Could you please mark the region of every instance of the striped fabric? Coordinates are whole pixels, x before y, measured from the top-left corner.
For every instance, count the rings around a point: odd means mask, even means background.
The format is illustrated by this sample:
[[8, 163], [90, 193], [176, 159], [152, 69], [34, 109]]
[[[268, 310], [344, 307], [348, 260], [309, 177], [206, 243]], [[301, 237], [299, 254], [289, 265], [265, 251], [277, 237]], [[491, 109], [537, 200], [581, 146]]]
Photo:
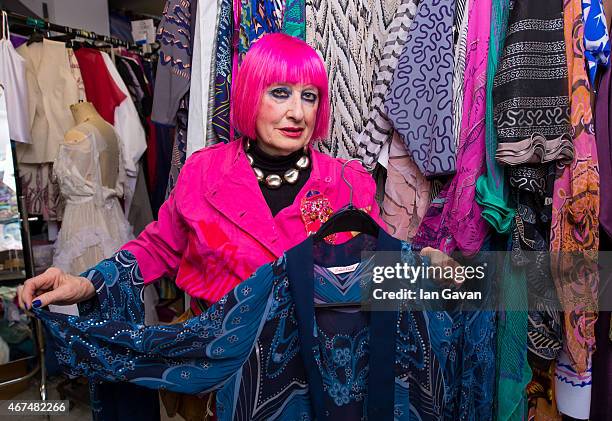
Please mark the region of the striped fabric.
[[400, 0], [313, 0], [306, 5], [306, 41], [321, 54], [329, 73], [331, 113], [330, 134], [328, 139], [318, 142], [317, 146], [321, 151], [334, 157], [349, 158], [357, 155], [356, 137], [362, 131], [366, 121], [376, 78], [375, 72], [381, 59], [384, 40]]
[[388, 91], [400, 55], [402, 51], [408, 35], [412, 21], [416, 13], [419, 0], [402, 0], [389, 27], [387, 38], [385, 42], [373, 90], [373, 96], [370, 107], [369, 116], [365, 128], [357, 138], [358, 149], [357, 154], [367, 167], [373, 167], [384, 145], [392, 139], [393, 129], [384, 109], [384, 100]]

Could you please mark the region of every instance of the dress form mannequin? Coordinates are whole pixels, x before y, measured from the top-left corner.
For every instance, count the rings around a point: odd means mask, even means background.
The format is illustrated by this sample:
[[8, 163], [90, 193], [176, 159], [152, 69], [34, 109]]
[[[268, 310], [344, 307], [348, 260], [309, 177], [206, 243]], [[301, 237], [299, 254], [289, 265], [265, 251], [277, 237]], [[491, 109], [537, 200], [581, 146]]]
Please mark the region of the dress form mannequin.
[[[111, 257], [122, 245], [133, 238], [132, 228], [127, 221], [119, 201], [124, 192], [125, 175], [117, 136], [113, 127], [100, 116], [92, 104], [88, 102], [82, 102], [69, 106], [77, 125], [65, 133], [56, 162], [54, 166], [62, 194], [66, 200], [63, 222], [56, 244], [53, 265], [77, 276], [103, 259]], [[146, 324], [154, 324], [158, 321], [155, 309], [157, 296], [154, 288], [145, 288], [144, 293]], [[51, 306], [53, 311], [74, 314], [78, 312], [77, 306]]]
[[100, 151], [100, 165], [102, 181], [103, 185], [110, 188], [114, 188], [119, 172], [119, 147], [117, 138], [113, 127], [100, 116], [94, 106], [88, 102], [80, 102], [70, 106], [71, 111], [77, 125], [68, 131], [64, 137], [64, 143], [69, 144], [74, 144], [82, 141], [93, 134], [90, 126], [82, 123], [87, 123], [95, 127], [102, 136], [106, 144], [106, 148]]

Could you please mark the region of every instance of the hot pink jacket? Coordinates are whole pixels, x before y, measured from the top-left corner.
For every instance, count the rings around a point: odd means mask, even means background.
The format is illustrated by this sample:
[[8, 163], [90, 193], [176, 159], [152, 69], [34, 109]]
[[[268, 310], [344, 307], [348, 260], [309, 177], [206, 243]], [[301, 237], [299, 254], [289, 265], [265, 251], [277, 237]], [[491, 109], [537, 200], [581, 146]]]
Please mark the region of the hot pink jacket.
[[[158, 220], [148, 225], [138, 238], [126, 244], [123, 248], [134, 253], [146, 283], [150, 283], [165, 275], [176, 278], [176, 285], [190, 295], [214, 303], [261, 266], [281, 256], [283, 252], [303, 241], [308, 236], [306, 228], [316, 216], [316, 203], [305, 197], [319, 191], [318, 199], [328, 199], [331, 210], [335, 211], [349, 203], [349, 188], [341, 179], [342, 161], [312, 150], [312, 168], [310, 178], [298, 194], [293, 204], [282, 210], [274, 218], [266, 203], [252, 169], [249, 164], [240, 141], [205, 148], [195, 153], [184, 164], [175, 188], [160, 210]], [[354, 187], [353, 201], [356, 207], [368, 209], [377, 222], [383, 226], [375, 200], [375, 183], [359, 162], [350, 162], [345, 169], [345, 176]]]

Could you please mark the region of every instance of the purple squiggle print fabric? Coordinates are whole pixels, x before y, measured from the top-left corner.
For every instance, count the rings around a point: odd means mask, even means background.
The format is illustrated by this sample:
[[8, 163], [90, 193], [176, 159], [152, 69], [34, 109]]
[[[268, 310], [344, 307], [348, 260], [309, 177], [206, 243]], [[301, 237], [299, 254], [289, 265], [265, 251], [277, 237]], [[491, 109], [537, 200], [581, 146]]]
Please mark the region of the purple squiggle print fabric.
[[420, 246], [429, 246], [437, 248], [448, 254], [457, 250], [469, 255], [474, 254], [479, 251], [485, 239], [488, 229], [487, 222], [481, 217], [481, 209], [475, 199], [476, 180], [485, 170], [485, 122], [486, 100], [486, 74], [490, 33], [491, 0], [470, 0], [466, 63], [464, 85], [463, 115], [459, 140], [457, 160], [457, 173], [434, 200], [420, 227], [414, 242]]
[[422, 173], [427, 177], [446, 175], [454, 173], [456, 160], [453, 133], [452, 102], [453, 97], [452, 86], [454, 62], [453, 55], [453, 34], [454, 0], [423, 0], [419, 5], [417, 14], [412, 22], [405, 47], [399, 60], [385, 103], [386, 111], [395, 129], [400, 135], [412, 157]]

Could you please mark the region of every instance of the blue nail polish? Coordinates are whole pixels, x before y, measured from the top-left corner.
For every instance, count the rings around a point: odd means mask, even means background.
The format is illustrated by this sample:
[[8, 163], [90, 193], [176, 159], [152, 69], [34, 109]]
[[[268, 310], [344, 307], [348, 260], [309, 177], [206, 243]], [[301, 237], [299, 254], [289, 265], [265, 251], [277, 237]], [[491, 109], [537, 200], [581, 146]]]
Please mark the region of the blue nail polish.
[[41, 305], [41, 301], [37, 299], [32, 302], [32, 307], [35, 308], [39, 308]]

